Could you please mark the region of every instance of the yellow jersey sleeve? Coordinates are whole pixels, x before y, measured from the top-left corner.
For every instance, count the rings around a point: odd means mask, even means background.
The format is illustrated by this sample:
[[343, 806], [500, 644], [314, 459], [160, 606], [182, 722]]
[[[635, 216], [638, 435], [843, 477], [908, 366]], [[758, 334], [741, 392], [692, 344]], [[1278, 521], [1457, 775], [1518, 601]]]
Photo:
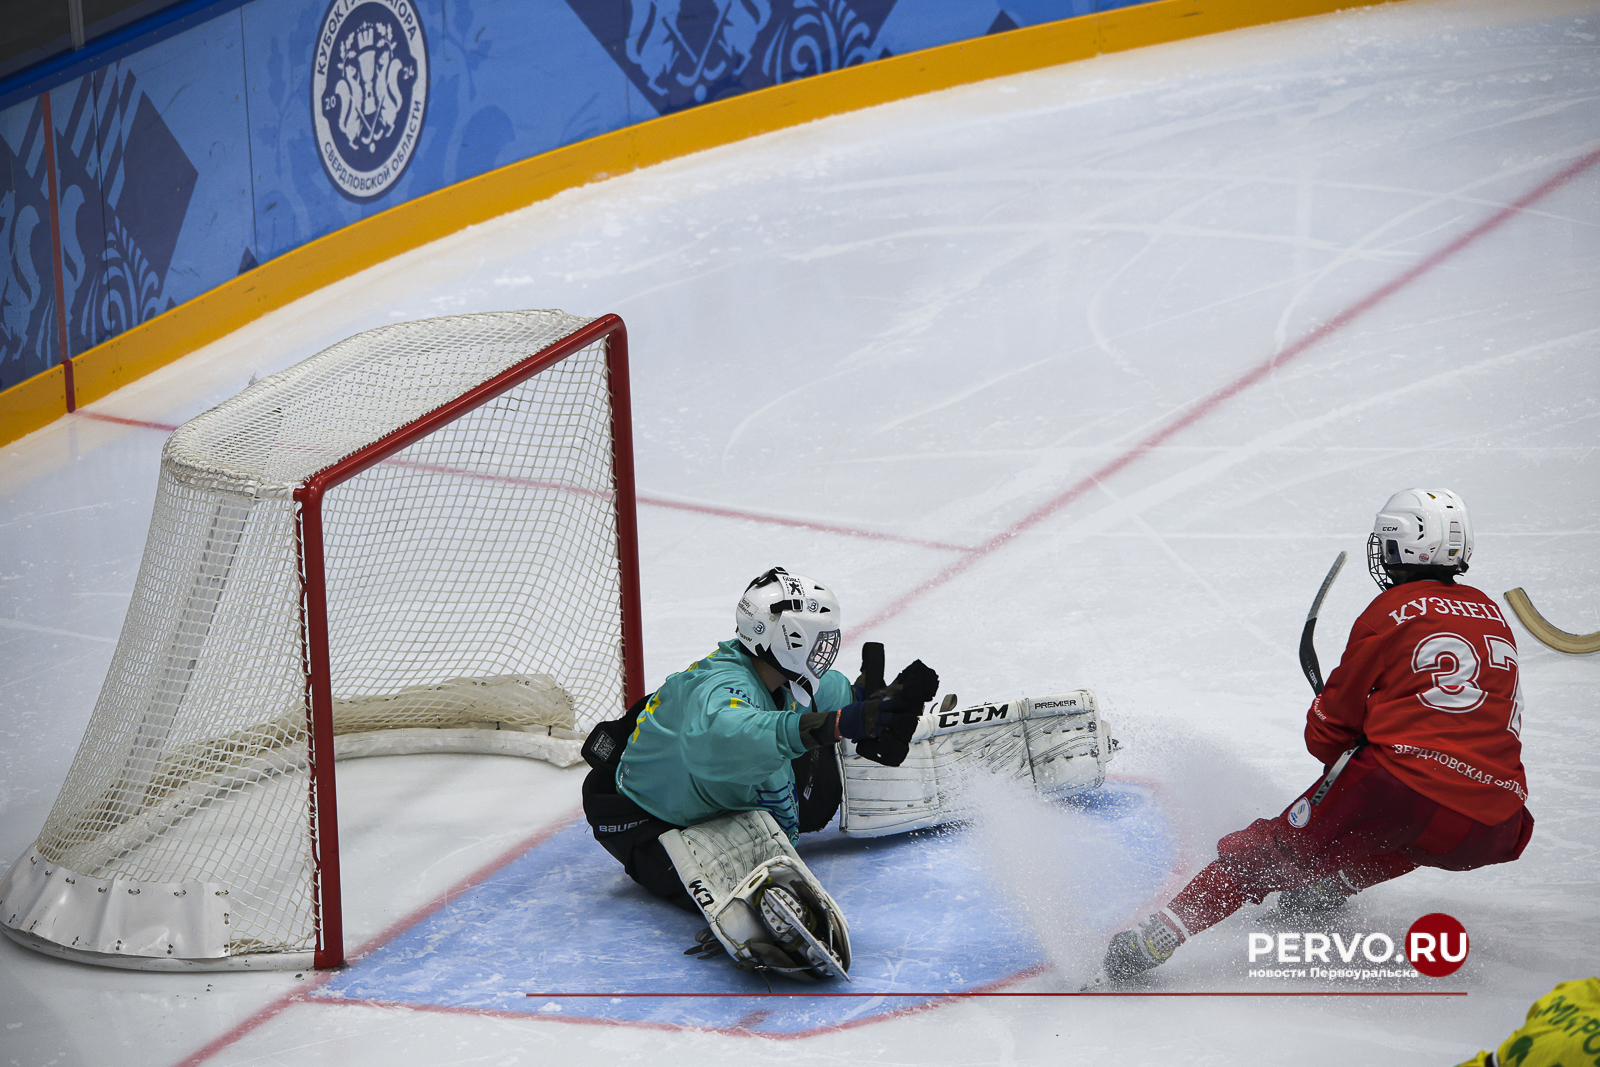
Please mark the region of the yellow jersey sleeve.
[[1529, 1008], [1524, 1025], [1510, 1035], [1493, 1054], [1483, 1051], [1458, 1067], [1600, 1067], [1600, 976], [1560, 983]]

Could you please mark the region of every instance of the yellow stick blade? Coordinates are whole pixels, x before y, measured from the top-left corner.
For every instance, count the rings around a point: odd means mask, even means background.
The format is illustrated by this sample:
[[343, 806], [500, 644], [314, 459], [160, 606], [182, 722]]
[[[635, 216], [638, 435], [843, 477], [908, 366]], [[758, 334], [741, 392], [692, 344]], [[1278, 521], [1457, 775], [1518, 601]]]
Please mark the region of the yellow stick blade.
[[1570, 654], [1588, 654], [1600, 651], [1600, 632], [1583, 635], [1575, 635], [1554, 627], [1538, 612], [1523, 589], [1519, 587], [1503, 593], [1505, 599], [1526, 629], [1541, 642], [1558, 651]]

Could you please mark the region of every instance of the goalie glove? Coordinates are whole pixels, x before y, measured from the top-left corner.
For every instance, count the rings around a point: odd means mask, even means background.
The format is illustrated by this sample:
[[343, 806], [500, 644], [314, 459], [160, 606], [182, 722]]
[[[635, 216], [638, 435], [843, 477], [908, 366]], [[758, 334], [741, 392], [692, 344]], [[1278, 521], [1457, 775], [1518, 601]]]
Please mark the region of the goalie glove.
[[[837, 719], [839, 736], [856, 742], [856, 752], [866, 758], [890, 767], [900, 766], [908, 754], [910, 742], [925, 706], [937, 693], [939, 682], [937, 673], [918, 659], [902, 670], [892, 685], [882, 686], [882, 645], [874, 642], [864, 646], [862, 673], [857, 682], [858, 701], [841, 709]], [[875, 683], [880, 686], [869, 695], [861, 692]]]
[[862, 661], [860, 673], [854, 683], [855, 695], [859, 701], [886, 688], [884, 673], [885, 654], [884, 647], [881, 642], [865, 642], [862, 649]]

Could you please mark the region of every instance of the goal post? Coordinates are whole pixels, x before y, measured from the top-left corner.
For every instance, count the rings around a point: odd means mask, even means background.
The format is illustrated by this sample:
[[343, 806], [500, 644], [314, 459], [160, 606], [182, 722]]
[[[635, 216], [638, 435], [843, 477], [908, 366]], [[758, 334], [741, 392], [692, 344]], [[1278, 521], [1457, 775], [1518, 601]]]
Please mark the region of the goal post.
[[122, 635], [84, 738], [40, 837], [0, 881], [0, 924], [14, 940], [48, 953], [111, 966], [153, 969], [332, 968], [344, 962], [335, 759], [412, 752], [489, 752], [532, 756], [570, 766], [590, 725], [618, 714], [644, 692], [626, 328], [614, 314], [590, 320], [553, 312], [501, 312], [401, 323], [361, 333], [261, 382], [182, 426], [167, 440], [147, 545]]

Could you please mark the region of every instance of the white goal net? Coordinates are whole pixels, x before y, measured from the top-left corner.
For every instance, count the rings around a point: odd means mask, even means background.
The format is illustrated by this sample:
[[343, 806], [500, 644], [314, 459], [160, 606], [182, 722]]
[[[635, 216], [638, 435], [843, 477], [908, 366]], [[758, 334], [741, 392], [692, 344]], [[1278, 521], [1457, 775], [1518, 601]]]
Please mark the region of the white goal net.
[[619, 714], [641, 687], [625, 331], [615, 315], [592, 321], [554, 312], [508, 312], [403, 323], [362, 333], [259, 383], [180, 428], [166, 443], [146, 550], [121, 638], [84, 739], [39, 838], [0, 884], [0, 922], [16, 940], [59, 955], [122, 966], [333, 966], [342, 960], [333, 756], [413, 751], [507, 752], [572, 763], [588, 726]]

